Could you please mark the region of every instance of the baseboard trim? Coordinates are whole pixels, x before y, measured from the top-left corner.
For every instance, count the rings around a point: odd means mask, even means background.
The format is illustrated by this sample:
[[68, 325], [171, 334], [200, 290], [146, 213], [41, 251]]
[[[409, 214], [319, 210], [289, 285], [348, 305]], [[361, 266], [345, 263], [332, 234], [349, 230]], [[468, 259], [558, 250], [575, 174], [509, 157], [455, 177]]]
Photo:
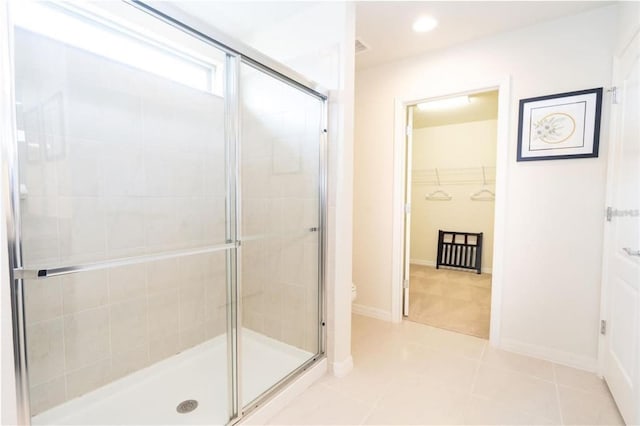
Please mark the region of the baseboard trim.
[[436, 265], [435, 261], [426, 260], [418, 259], [412, 259], [414, 258], [410, 259], [410, 263], [422, 266], [428, 266], [435, 267]]
[[380, 309], [358, 304], [354, 303], [352, 305], [352, 313], [369, 317], [385, 321], [390, 322], [392, 321], [392, 317], [390, 312], [386, 311]]
[[287, 387], [266, 402], [260, 407], [241, 420], [239, 424], [254, 425], [264, 425], [280, 411], [292, 402], [293, 400], [327, 373], [328, 369], [328, 363], [326, 357], [304, 373]]
[[354, 365], [353, 362], [353, 358], [351, 355], [345, 359], [341, 361], [332, 363], [331, 368], [334, 376], [339, 378], [344, 377], [352, 370]]
[[591, 358], [578, 355], [572, 353], [554, 349], [530, 344], [505, 338], [501, 338], [499, 347], [504, 350], [517, 353], [523, 355], [545, 360], [559, 364], [594, 373], [598, 372], [598, 360], [595, 358]]
[[[423, 266], [428, 266], [433, 267], [437, 266], [435, 261], [418, 259], [410, 259], [410, 263], [413, 264]], [[490, 274], [492, 273], [492, 268], [482, 268], [480, 272]]]

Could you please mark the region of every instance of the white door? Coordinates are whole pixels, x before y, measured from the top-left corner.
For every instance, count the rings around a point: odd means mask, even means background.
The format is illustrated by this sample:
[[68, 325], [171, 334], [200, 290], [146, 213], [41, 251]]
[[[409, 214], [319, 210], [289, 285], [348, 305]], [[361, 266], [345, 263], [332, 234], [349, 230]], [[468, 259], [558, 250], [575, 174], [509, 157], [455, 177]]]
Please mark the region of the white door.
[[411, 202], [412, 180], [412, 141], [413, 119], [413, 106], [407, 106], [406, 150], [406, 156], [405, 161], [406, 165], [405, 186], [405, 219], [404, 252], [403, 304], [403, 316], [409, 316], [409, 297], [410, 275], [410, 258], [411, 224]]
[[617, 103], [612, 106], [612, 135], [609, 165], [607, 218], [604, 261], [604, 285], [603, 289], [606, 329], [603, 339], [603, 374], [626, 424], [636, 424], [640, 422], [640, 348], [639, 344], [640, 326], [640, 127], [639, 122], [640, 108], [640, 36], [637, 32], [635, 38], [623, 54], [615, 61], [614, 72]]

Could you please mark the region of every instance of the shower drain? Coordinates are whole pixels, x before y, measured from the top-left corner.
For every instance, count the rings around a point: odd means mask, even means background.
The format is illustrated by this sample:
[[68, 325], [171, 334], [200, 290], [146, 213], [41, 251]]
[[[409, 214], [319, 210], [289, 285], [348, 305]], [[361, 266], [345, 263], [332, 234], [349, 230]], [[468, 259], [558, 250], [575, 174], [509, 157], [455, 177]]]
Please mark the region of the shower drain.
[[198, 406], [198, 401], [194, 400], [185, 400], [177, 405], [176, 409], [178, 413], [183, 414], [191, 412], [195, 410]]

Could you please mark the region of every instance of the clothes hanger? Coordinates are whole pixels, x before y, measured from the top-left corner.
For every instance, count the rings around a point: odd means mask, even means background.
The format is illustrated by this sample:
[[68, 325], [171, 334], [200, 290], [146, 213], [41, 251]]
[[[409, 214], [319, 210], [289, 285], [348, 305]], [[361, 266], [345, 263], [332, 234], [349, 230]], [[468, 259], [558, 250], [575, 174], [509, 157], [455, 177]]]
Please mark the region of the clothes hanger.
[[[452, 199], [452, 196], [444, 190], [438, 189], [424, 196], [426, 200], [441, 201], [447, 201]], [[438, 169], [437, 168], [435, 169], [437, 181], [438, 186], [441, 186]]]
[[476, 201], [494, 201], [495, 199], [495, 194], [494, 192], [487, 189], [482, 189], [470, 195], [470, 199]]
[[[474, 201], [495, 201], [495, 193], [488, 189], [484, 188], [470, 195], [470, 199]], [[483, 186], [487, 185], [486, 178], [485, 167], [482, 165], [483, 181]]]
[[446, 192], [442, 190], [436, 190], [426, 195], [425, 198], [426, 200], [443, 201], [447, 201], [452, 199], [452, 196]]

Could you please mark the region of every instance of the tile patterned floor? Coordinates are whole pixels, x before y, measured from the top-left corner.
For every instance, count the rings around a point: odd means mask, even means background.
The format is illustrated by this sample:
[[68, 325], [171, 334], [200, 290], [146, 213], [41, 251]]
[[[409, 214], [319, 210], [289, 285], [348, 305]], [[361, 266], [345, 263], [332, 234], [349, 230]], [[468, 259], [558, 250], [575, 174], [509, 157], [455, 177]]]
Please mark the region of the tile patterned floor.
[[623, 423], [604, 382], [592, 374], [548, 362], [494, 349], [485, 340], [407, 321], [398, 325], [360, 316], [354, 316], [352, 337], [355, 368], [349, 375], [340, 379], [328, 375], [308, 389], [269, 422], [275, 425], [358, 425], [499, 424], [530, 424], [615, 425]]
[[491, 275], [471, 272], [447, 269], [437, 269], [433, 267], [411, 264], [409, 320], [474, 336], [485, 338], [489, 337], [490, 310], [491, 300]]

